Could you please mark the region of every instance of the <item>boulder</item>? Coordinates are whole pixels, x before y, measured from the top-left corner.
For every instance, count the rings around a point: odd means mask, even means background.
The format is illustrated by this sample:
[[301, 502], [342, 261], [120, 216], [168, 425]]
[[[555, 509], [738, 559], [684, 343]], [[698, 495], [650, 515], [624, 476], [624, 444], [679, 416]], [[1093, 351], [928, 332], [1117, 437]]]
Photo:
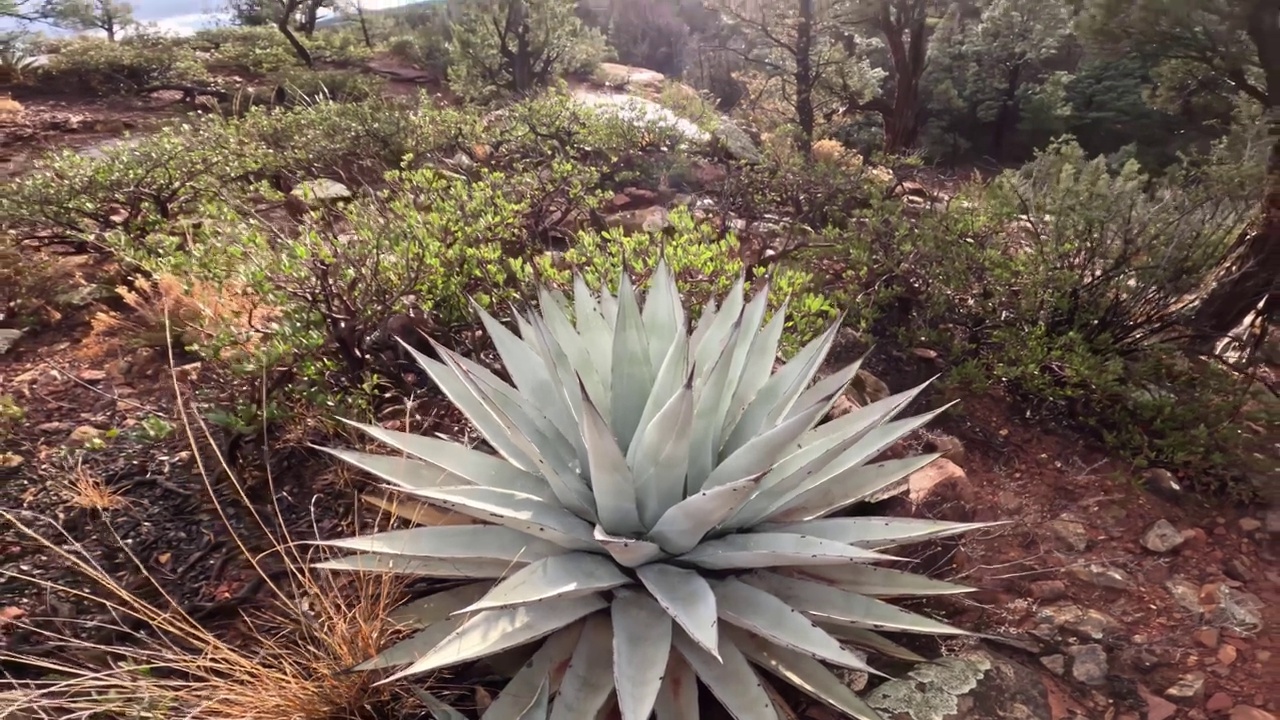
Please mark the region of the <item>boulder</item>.
[[605, 218], [606, 224], [611, 228], [618, 228], [629, 234], [661, 232], [670, 225], [668, 213], [664, 208], [657, 206], [620, 212]]
[[659, 72], [644, 68], [608, 62], [598, 64], [596, 75], [597, 79], [607, 86], [616, 87], [634, 87], [659, 90], [666, 80], [665, 75]]
[[22, 331], [15, 329], [6, 329], [0, 328], [0, 355], [7, 353], [17, 342], [22, 336]]
[[934, 664], [921, 664], [902, 677], [883, 683], [863, 698], [887, 720], [1049, 720], [1053, 717], [1048, 686], [1040, 674], [1022, 665], [989, 652], [979, 650], [941, 659]]

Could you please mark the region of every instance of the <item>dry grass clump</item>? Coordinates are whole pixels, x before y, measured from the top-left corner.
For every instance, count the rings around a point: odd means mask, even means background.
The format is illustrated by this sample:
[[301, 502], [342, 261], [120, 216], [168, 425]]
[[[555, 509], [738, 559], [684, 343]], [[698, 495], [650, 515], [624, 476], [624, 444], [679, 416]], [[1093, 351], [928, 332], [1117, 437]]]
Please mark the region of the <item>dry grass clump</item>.
[[108, 336], [127, 334], [136, 344], [146, 347], [165, 347], [172, 337], [181, 347], [218, 345], [224, 360], [232, 360], [254, 350], [261, 341], [265, 330], [276, 317], [275, 309], [264, 306], [255, 295], [243, 286], [232, 283], [215, 284], [199, 280], [183, 281], [172, 275], [162, 274], [153, 279], [136, 278], [131, 286], [116, 287], [116, 292], [132, 312], [125, 315], [101, 311], [92, 320], [93, 331], [90, 337], [99, 341]]
[[[298, 542], [267, 529], [284, 523], [268, 523], [250, 503], [225, 462], [221, 462], [239, 497], [273, 546], [267, 553], [252, 553], [239, 535], [234, 538], [271, 600], [269, 609], [244, 614], [230, 626], [209, 627], [172, 597], [141, 560], [117, 537], [118, 549], [146, 583], [126, 583], [104, 569], [56, 521], [0, 512], [6, 535], [38, 547], [60, 571], [52, 573], [14, 569], [0, 570], [0, 576], [33, 587], [41, 597], [58, 597], [94, 607], [91, 615], [42, 623], [29, 616], [18, 623], [35, 642], [55, 650], [32, 656], [0, 646], [0, 661], [38, 679], [12, 683], [0, 696], [0, 718], [151, 718], [169, 720], [339, 720], [375, 717], [407, 699], [395, 687], [377, 685], [377, 674], [347, 671], [385, 648], [402, 630], [388, 619], [389, 611], [404, 598], [404, 578], [389, 574], [348, 575], [311, 570]], [[184, 409], [182, 419], [193, 448], [199, 447], [191, 430], [191, 414]], [[84, 495], [90, 497], [91, 477], [85, 474]], [[213, 488], [203, 464], [201, 470], [212, 497]]]

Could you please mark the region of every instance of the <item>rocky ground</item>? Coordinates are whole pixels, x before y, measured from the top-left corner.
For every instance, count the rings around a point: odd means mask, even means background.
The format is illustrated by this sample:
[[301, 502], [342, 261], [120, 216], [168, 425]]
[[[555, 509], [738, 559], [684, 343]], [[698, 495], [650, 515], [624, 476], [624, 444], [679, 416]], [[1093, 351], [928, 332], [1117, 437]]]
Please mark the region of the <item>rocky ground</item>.
[[[1164, 470], [1136, 471], [1108, 458], [1077, 438], [1032, 424], [1001, 397], [970, 398], [936, 430], [912, 440], [947, 457], [911, 478], [906, 489], [877, 510], [957, 520], [1009, 520], [1007, 525], [954, 542], [921, 549], [917, 565], [980, 589], [937, 609], [959, 624], [991, 634], [991, 640], [946, 644], [940, 660], [871, 690], [869, 700], [893, 720], [1045, 718], [1273, 720], [1280, 707], [1280, 616], [1280, 509], [1209, 507], [1179, 490]], [[177, 398], [202, 380], [198, 364], [171, 368], [167, 358], [93, 335], [92, 305], [43, 332], [0, 334], [0, 397], [12, 396], [21, 418], [0, 441], [0, 507], [24, 518], [46, 518], [46, 535], [64, 548], [83, 551], [129, 586], [153, 577], [186, 611], [208, 619], [255, 603], [261, 587], [234, 538], [260, 549], [285, 530], [295, 539], [345, 534], [355, 520], [351, 483], [314, 455], [282, 448], [233, 449], [201, 441], [194, 452], [176, 410]], [[85, 147], [168, 117], [168, 106], [33, 105], [17, 118], [0, 118], [0, 161], [15, 172], [39, 149], [53, 145]], [[0, 583], [0, 641], [8, 651], [46, 651], [21, 621], [66, 622], [85, 611], [83, 605], [8, 578]], [[0, 543], [0, 563], [11, 572], [78, 586], [38, 542], [8, 533]], [[615, 200], [619, 221], [646, 228], [665, 219], [657, 199], [624, 194]], [[431, 397], [419, 403], [430, 429], [458, 430]], [[239, 486], [218, 466], [215, 449], [243, 456]], [[855, 401], [885, 393], [889, 387], [869, 374], [860, 381]], [[933, 360], [924, 353], [880, 360], [886, 366], [929, 365]], [[249, 509], [272, 508], [266, 528], [257, 525]], [[900, 372], [881, 374], [895, 390], [909, 385]], [[829, 718], [815, 705], [798, 711], [812, 720]]]

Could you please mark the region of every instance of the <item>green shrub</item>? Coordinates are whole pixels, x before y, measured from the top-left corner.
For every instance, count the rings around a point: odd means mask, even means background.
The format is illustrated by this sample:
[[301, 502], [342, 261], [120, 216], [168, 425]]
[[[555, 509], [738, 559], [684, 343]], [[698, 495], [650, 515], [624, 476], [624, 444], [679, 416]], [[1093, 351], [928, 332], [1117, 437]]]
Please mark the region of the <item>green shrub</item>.
[[67, 46], [38, 69], [37, 78], [43, 88], [67, 92], [83, 92], [101, 95], [133, 94], [151, 87], [167, 85], [207, 85], [211, 79], [199, 56], [191, 49], [169, 43], [159, 44], [137, 41], [110, 42], [91, 38], [83, 38]]
[[[605, 45], [603, 36], [594, 29], [585, 27], [575, 14], [573, 0], [526, 0], [520, 4], [508, 0], [479, 0], [465, 6], [460, 17], [453, 24], [450, 46], [449, 82], [452, 89], [464, 97], [479, 100], [492, 99], [502, 92], [525, 94], [548, 85], [561, 76], [573, 73], [590, 73], [601, 60]], [[518, 7], [524, 8], [526, 15], [523, 19], [513, 10]]]
[[293, 105], [313, 103], [324, 100], [339, 102], [358, 102], [380, 97], [386, 82], [380, 77], [353, 70], [330, 70], [318, 71], [300, 67], [295, 67], [274, 73], [268, 78], [272, 86], [272, 99], [276, 104]]

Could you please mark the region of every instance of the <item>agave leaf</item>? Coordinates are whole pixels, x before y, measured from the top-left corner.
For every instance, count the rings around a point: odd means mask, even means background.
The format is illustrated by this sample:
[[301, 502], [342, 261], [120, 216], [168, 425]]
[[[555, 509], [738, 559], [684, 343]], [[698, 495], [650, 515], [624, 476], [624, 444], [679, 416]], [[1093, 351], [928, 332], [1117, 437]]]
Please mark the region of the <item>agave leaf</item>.
[[696, 549], [678, 557], [681, 564], [688, 564], [710, 570], [841, 564], [852, 562], [865, 562], [893, 560], [898, 558], [826, 540], [785, 533], [752, 533], [729, 535], [702, 543]]
[[413, 692], [428, 709], [434, 720], [468, 720], [468, 718], [451, 706], [428, 693], [420, 689], [414, 688]]
[[551, 373], [555, 391], [562, 400], [565, 410], [556, 426], [572, 447], [579, 465], [586, 456], [585, 444], [580, 429], [583, 397], [591, 395], [586, 382], [577, 371], [541, 316], [531, 313], [530, 322], [534, 344], [540, 355], [544, 355]]
[[845, 470], [808, 489], [794, 495], [789, 499], [779, 503], [766, 516], [767, 522], [776, 524], [818, 519], [877, 494], [889, 487], [893, 486], [940, 457], [937, 453], [891, 460]]
[[613, 348], [611, 426], [622, 448], [629, 447], [637, 429], [655, 378], [655, 372], [650, 360], [649, 343], [631, 282], [624, 270], [619, 290], [618, 313]]
[[880, 715], [823, 665], [812, 657], [769, 642], [759, 637], [735, 628], [726, 628], [726, 634], [733, 638], [737, 646], [749, 659], [778, 677], [838, 711], [861, 720], [883, 720]]
[[476, 392], [482, 401], [507, 431], [510, 439], [528, 457], [548, 483], [562, 505], [583, 517], [595, 517], [594, 502], [589, 489], [578, 473], [576, 453], [565, 438], [528, 402], [518, 397], [503, 397], [497, 392], [498, 386], [461, 366], [466, 360], [442, 347], [436, 350], [457, 369], [459, 378]]
[[594, 532], [594, 538], [600, 547], [604, 548], [617, 562], [625, 567], [638, 567], [666, 556], [657, 544], [644, 540], [612, 535], [597, 525]]
[[612, 351], [613, 339], [612, 314], [602, 315], [601, 309], [580, 275], [574, 275], [575, 316], [577, 329], [600, 383], [603, 395], [597, 403], [602, 412], [610, 412], [610, 393], [612, 366]]
[[609, 426], [588, 398], [583, 398], [582, 432], [588, 456], [592, 490], [601, 526], [613, 533], [634, 535], [643, 531], [637, 508], [636, 487], [626, 460]]
[[715, 436], [714, 445], [718, 453], [723, 441], [728, 436], [742, 409], [735, 404], [735, 400], [744, 369], [755, 341], [760, 339], [760, 327], [767, 308], [769, 285], [767, 280], [764, 285], [744, 307], [739, 324], [740, 329], [735, 338], [731, 352], [728, 381], [719, 398], [720, 406], [716, 413], [722, 419]]
[[387, 620], [393, 624], [417, 628], [422, 628], [450, 617], [456, 611], [476, 601], [494, 586], [493, 581], [482, 581], [462, 585], [402, 604], [388, 613]]
[[711, 472], [704, 483], [703, 488], [708, 489], [766, 473], [773, 465], [785, 448], [797, 439], [817, 421], [825, 411], [824, 403], [818, 402], [802, 412], [772, 428], [741, 446]]
[[519, 715], [516, 720], [544, 720], [548, 717], [548, 713], [550, 700], [550, 694], [547, 681], [544, 679], [538, 690], [534, 699]]
[[628, 584], [632, 581], [617, 568], [616, 564], [604, 556], [588, 553], [570, 553], [537, 560], [495, 584], [489, 592], [461, 611], [466, 612], [511, 607], [552, 599], [591, 594]]
[[616, 322], [618, 314], [618, 301], [610, 292], [607, 286], [602, 282], [597, 300], [602, 315], [608, 324], [611, 332], [617, 333]]
[[606, 702], [614, 686], [613, 673], [605, 671], [612, 666], [612, 634], [608, 615], [597, 613], [587, 618], [576, 648], [573, 653], [555, 701], [551, 709], [551, 720], [575, 720], [579, 718], [593, 718]]
[[651, 365], [656, 368], [660, 366], [669, 347], [679, 338], [687, 340], [683, 307], [675, 279], [664, 258], [660, 260], [653, 274], [642, 312], [642, 318], [649, 343]]
[[758, 435], [766, 428], [774, 425], [789, 413], [804, 388], [810, 381], [828, 352], [840, 323], [836, 322], [824, 333], [809, 343], [767, 380], [746, 408], [723, 445], [723, 452], [732, 453]]
[[409, 497], [392, 497], [389, 493], [387, 496], [369, 495], [361, 495], [361, 500], [382, 510], [417, 525], [446, 526], [478, 524], [479, 520], [462, 514], [437, 508], [427, 503]]
[[721, 348], [721, 352], [710, 371], [700, 377], [695, 372], [694, 393], [694, 409], [689, 468], [686, 478], [685, 495], [691, 495], [703, 489], [704, 483], [715, 467], [719, 457], [716, 444], [717, 429], [723, 424], [721, 396], [728, 385], [733, 343], [739, 330], [737, 322], [730, 326], [729, 340]]
[[692, 668], [698, 677], [736, 720], [778, 720], [777, 712], [769, 696], [763, 688], [762, 681], [740, 650], [724, 634], [722, 629], [718, 645], [720, 649], [720, 658], [713, 657], [682, 633], [675, 633], [673, 637], [674, 646]]
[[[692, 668], [680, 652], [672, 651], [669, 655], [666, 671], [655, 704], [655, 720], [699, 720], [698, 693], [698, 685], [697, 678]], [[716, 653], [712, 659], [718, 662], [720, 657]]]
[[441, 559], [421, 558], [399, 555], [384, 555], [368, 553], [342, 557], [313, 564], [316, 569], [393, 573], [422, 577], [457, 578], [499, 578], [517, 570], [522, 564], [503, 560], [481, 559]]
[[719, 613], [722, 619], [783, 647], [844, 667], [875, 674], [880, 674], [867, 665], [861, 657], [843, 647], [839, 641], [799, 613], [782, 599], [758, 587], [732, 578], [713, 583]]
[[[558, 687], [563, 677], [564, 670], [577, 646], [587, 621], [578, 621], [558, 631], [547, 638], [533, 655], [506, 684], [499, 695], [482, 714], [481, 720], [516, 720], [537, 701], [544, 686], [549, 691]], [[548, 710], [543, 707], [543, 717]]]
[[489, 405], [482, 401], [479, 389], [463, 381], [459, 371], [424, 355], [401, 341], [402, 346], [410, 353], [433, 381], [468, 419], [486, 441], [504, 458], [515, 467], [535, 475], [538, 468], [529, 456], [512, 438], [506, 423], [499, 420]]
[[817, 624], [833, 636], [853, 645], [891, 657], [913, 663], [927, 662], [926, 658], [872, 631], [840, 625], [834, 625], [818, 621]]
[[722, 355], [729, 353], [731, 362], [732, 348], [735, 341], [735, 331], [740, 327], [744, 305], [744, 296], [745, 276], [740, 274], [730, 291], [722, 300], [721, 308], [709, 317], [704, 314], [704, 320], [709, 320], [704, 329], [704, 323], [700, 322], [696, 332], [697, 343], [691, 347], [695, 362], [695, 372], [698, 379], [706, 378], [719, 362]]
[[854, 435], [863, 436], [873, 428], [878, 427], [894, 417], [906, 407], [931, 384], [932, 379], [917, 386], [858, 408], [835, 420], [821, 424], [809, 431], [802, 439], [803, 446], [837, 442], [837, 438], [844, 438]]
[[[574, 326], [558, 303], [548, 304], [545, 300], [541, 303], [542, 313], [541, 323], [551, 339], [543, 341], [549, 352], [552, 339], [558, 345], [573, 374], [577, 375], [585, 386], [588, 394], [603, 414], [608, 414], [609, 400], [607, 387], [601, 379], [601, 367], [584, 338]], [[560, 384], [565, 391], [572, 389], [572, 384], [567, 382], [562, 368]], [[595, 331], [608, 332], [600, 319]], [[536, 314], [533, 318], [535, 329], [540, 325]], [[596, 312], [598, 321], [598, 310], [588, 309], [583, 312]]]
[[767, 593], [771, 593], [788, 605], [826, 624], [843, 624], [862, 629], [946, 635], [969, 635], [966, 631], [899, 608], [894, 605], [869, 597], [817, 582], [769, 573], [754, 573], [743, 580]]
[[474, 484], [468, 480], [432, 464], [406, 458], [360, 452], [348, 450], [317, 447], [318, 449], [336, 458], [389, 482], [402, 487], [444, 487]]
[[318, 541], [318, 544], [358, 551], [392, 555], [405, 555], [428, 559], [488, 559], [524, 563], [567, 552], [563, 547], [511, 528], [494, 525], [466, 525], [462, 526], [423, 527], [395, 530], [336, 540]]
[[[473, 306], [503, 361], [504, 366], [522, 395], [528, 397], [542, 410], [564, 438], [572, 438], [576, 430], [571, 411], [552, 371], [551, 363], [540, 356], [528, 336], [522, 340], [473, 301]], [[549, 305], [544, 302], [544, 313]]]
[[435, 647], [464, 623], [467, 618], [455, 617], [436, 621], [418, 632], [384, 650], [373, 658], [355, 666], [353, 670], [358, 671], [375, 670], [402, 666], [412, 663]]
[[[738, 375], [739, 379], [731, 402], [725, 433], [731, 431], [749, 404], [771, 376], [785, 322], [789, 301], [784, 301], [763, 329], [752, 338], [749, 351]], [[805, 406], [817, 401], [815, 400], [806, 401]]]
[[388, 678], [386, 682], [484, 657], [546, 636], [589, 614], [607, 606], [607, 602], [599, 596], [584, 596], [574, 598], [558, 599], [517, 608], [483, 611], [471, 617], [432, 650], [405, 669]]
[[963, 594], [974, 591], [970, 587], [935, 579], [919, 574], [869, 565], [848, 565], [807, 568], [790, 573], [812, 580], [835, 586], [847, 591], [874, 597], [912, 597]]
[[714, 595], [708, 582], [695, 571], [662, 563], [652, 563], [638, 568], [637, 573], [640, 580], [656, 601], [695, 642], [713, 656], [719, 659], [718, 640], [718, 617]]
[[[351, 425], [386, 444], [444, 470], [463, 481], [451, 484], [473, 484], [518, 492], [549, 500], [555, 497], [545, 480], [530, 472], [526, 471], [499, 457], [465, 447], [457, 443], [348, 421]], [[414, 476], [384, 477], [389, 481], [403, 487], [439, 487], [437, 483], [416, 484]], [[432, 481], [428, 475], [424, 480]]]
[[[945, 409], [945, 407], [923, 415], [899, 420], [876, 427], [852, 447], [830, 463], [822, 472], [817, 473], [805, 480], [775, 503], [766, 516], [787, 504], [791, 500], [807, 492], [813, 488], [832, 481], [846, 471], [860, 466], [891, 446], [901, 438], [930, 421]], [[848, 483], [836, 480], [841, 486], [848, 487]]]
[[637, 431], [636, 438], [629, 447], [627, 457], [629, 463], [634, 468], [642, 456], [636, 448], [645, 432], [653, 428], [653, 420], [659, 412], [669, 405], [671, 399], [677, 396], [684, 388], [692, 386], [692, 376], [690, 371], [688, 351], [688, 337], [680, 333], [669, 346], [665, 357], [659, 366], [653, 386], [645, 405]]
[[426, 499], [434, 504], [538, 537], [572, 550], [600, 551], [593, 539], [593, 526], [567, 510], [533, 496], [507, 490], [483, 487], [456, 487], [413, 490], [410, 494]]
[[714, 322], [718, 314], [718, 308], [715, 298], [710, 298], [705, 304], [690, 336], [689, 351], [691, 358], [696, 356], [696, 351], [700, 346], [702, 339], [707, 333]]
[[968, 523], [941, 521], [923, 518], [869, 517], [836, 517], [794, 523], [768, 524], [760, 526], [760, 531], [775, 532], [788, 532], [810, 535], [871, 549], [887, 548], [970, 532], [974, 530], [1002, 525], [1002, 522]]
[[653, 527], [648, 536], [666, 552], [673, 555], [689, 552], [714, 528], [732, 515], [748, 500], [760, 481], [760, 475], [711, 488], [690, 496], [667, 510]]
[[641, 523], [647, 528], [653, 527], [663, 513], [684, 499], [685, 479], [688, 472], [693, 420], [693, 390], [687, 384], [639, 433], [631, 448], [636, 457], [631, 462]]
[[613, 683], [617, 690], [618, 703], [622, 720], [647, 720], [653, 708], [670, 653], [672, 630], [672, 618], [650, 597], [642, 593], [626, 592], [617, 595], [610, 608], [613, 628]]

